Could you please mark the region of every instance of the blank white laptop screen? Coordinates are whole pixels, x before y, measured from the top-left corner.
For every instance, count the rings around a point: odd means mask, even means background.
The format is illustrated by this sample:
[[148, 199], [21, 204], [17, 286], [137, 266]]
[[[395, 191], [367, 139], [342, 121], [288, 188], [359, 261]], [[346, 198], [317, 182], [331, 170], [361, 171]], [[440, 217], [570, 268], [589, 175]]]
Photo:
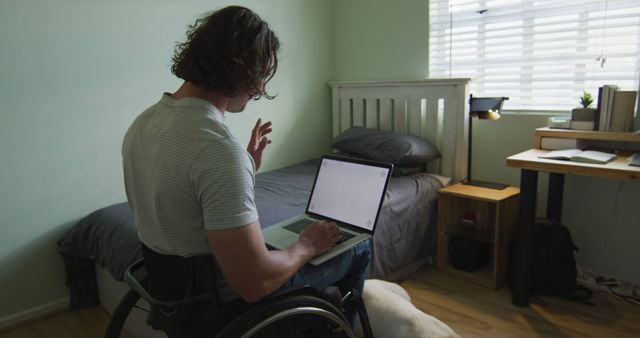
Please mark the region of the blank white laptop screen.
[[365, 229], [372, 230], [377, 216], [379, 206], [384, 194], [389, 169], [348, 162], [338, 161], [324, 158], [321, 164], [311, 196], [308, 208], [309, 212], [316, 214]]

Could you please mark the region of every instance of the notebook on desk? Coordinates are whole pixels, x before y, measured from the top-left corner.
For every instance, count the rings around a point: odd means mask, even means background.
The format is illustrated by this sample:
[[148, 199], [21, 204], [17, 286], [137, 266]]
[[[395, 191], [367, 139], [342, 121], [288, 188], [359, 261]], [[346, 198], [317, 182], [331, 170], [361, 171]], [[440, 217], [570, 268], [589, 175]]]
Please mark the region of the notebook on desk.
[[393, 168], [392, 164], [367, 161], [356, 159], [325, 155], [321, 160], [314, 182], [305, 213], [263, 229], [263, 234], [266, 244], [278, 249], [285, 249], [297, 241], [300, 233], [313, 222], [320, 220], [333, 221], [337, 223], [342, 233], [342, 239], [327, 252], [312, 259], [309, 263], [315, 265], [320, 264], [344, 252], [363, 241], [372, 238], [391, 173]]
[[605, 164], [616, 158], [615, 154], [597, 151], [589, 150], [584, 151], [579, 149], [568, 149], [564, 150], [560, 150], [552, 151], [546, 154], [538, 156], [541, 158], [546, 159], [567, 160], [577, 162], [588, 163], [601, 164]]

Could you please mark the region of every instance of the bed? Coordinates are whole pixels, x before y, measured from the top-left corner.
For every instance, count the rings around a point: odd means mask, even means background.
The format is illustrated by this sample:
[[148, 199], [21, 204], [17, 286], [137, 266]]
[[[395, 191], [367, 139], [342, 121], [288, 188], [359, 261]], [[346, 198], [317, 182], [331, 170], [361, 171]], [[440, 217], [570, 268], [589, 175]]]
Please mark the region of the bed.
[[[466, 165], [466, 103], [468, 79], [358, 82], [331, 82], [333, 136], [336, 137], [355, 127], [408, 134], [427, 140], [436, 146], [440, 154], [440, 158], [428, 161], [419, 173], [392, 177], [387, 190], [373, 241], [372, 259], [366, 277], [397, 281], [407, 278], [428, 261], [433, 261], [436, 244], [436, 202], [437, 190], [452, 181], [457, 182], [463, 178]], [[126, 267], [142, 256], [132, 216], [127, 203], [123, 202], [94, 211], [69, 230], [59, 242], [59, 250], [65, 261], [66, 281], [70, 291], [71, 309], [100, 304], [111, 313], [127, 288], [121, 280]], [[256, 175], [256, 202], [261, 224], [265, 227], [304, 212], [319, 160], [312, 159], [288, 167]], [[159, 336], [144, 325], [143, 313], [132, 314], [126, 326], [137, 337]]]

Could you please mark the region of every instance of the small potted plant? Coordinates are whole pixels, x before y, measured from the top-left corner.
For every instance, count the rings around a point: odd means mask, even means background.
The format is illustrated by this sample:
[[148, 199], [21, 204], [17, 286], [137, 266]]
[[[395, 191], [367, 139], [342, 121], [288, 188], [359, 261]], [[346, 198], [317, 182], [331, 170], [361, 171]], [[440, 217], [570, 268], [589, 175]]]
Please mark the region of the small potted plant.
[[590, 107], [593, 102], [593, 97], [589, 92], [583, 91], [583, 94], [580, 98], [580, 108], [573, 108], [571, 116], [571, 128], [579, 130], [594, 130], [595, 128], [596, 109]]

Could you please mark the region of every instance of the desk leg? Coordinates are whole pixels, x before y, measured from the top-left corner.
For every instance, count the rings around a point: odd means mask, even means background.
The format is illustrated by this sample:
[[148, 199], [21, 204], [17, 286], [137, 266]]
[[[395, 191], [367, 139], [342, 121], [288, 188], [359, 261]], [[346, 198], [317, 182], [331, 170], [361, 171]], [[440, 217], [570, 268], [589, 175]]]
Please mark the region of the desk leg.
[[547, 218], [555, 221], [561, 222], [562, 207], [564, 184], [564, 179], [565, 175], [561, 173], [549, 173], [548, 195], [547, 206]]
[[518, 226], [516, 236], [514, 261], [512, 266], [514, 270], [513, 293], [512, 303], [517, 306], [524, 307], [529, 305], [530, 288], [532, 237], [535, 213], [538, 172], [533, 170], [521, 169], [520, 192], [520, 199], [518, 221]]

